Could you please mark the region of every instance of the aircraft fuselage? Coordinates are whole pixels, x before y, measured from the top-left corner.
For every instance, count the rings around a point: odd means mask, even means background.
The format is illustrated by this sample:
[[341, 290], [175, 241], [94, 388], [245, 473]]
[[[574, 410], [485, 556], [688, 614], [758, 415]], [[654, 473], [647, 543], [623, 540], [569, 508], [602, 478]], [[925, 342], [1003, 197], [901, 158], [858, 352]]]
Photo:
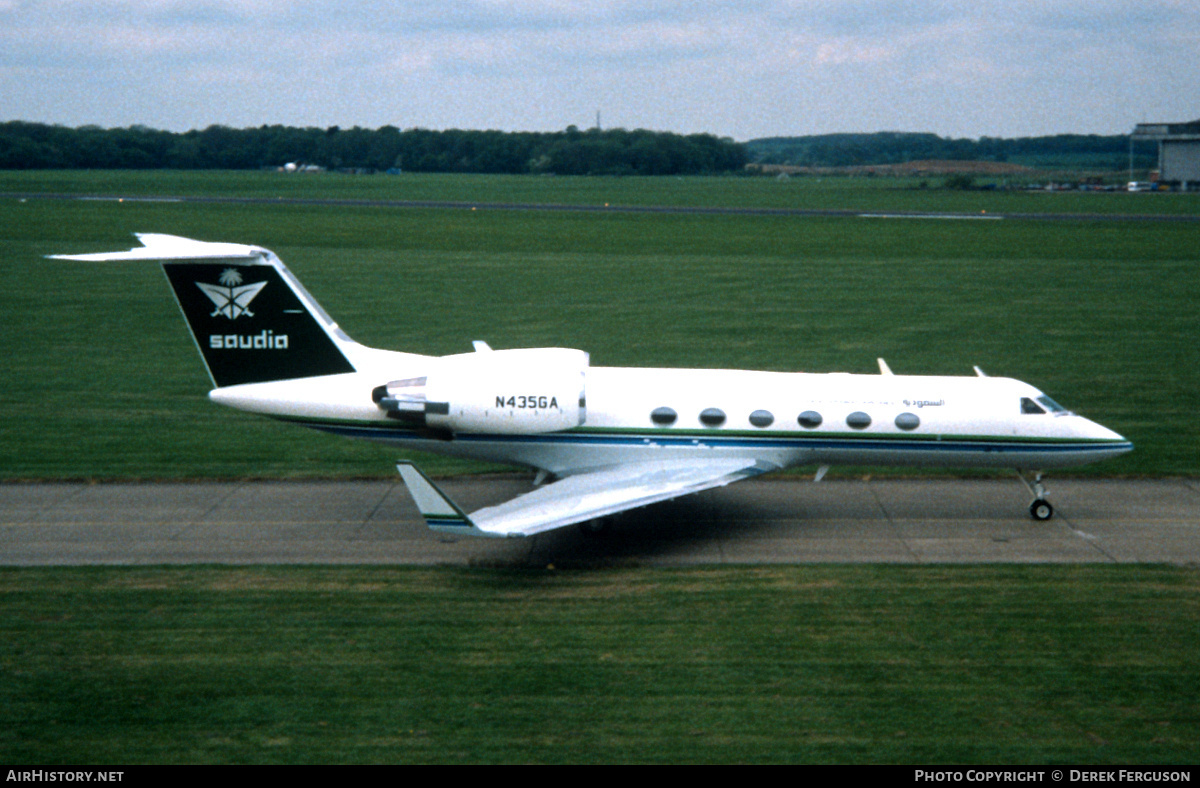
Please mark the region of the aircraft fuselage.
[[[511, 435], [485, 431], [440, 434], [392, 419], [371, 400], [370, 391], [384, 378], [415, 377], [426, 370], [408, 359], [406, 368], [214, 389], [209, 396], [219, 403], [342, 435], [369, 439], [414, 449], [490, 461], [516, 463], [558, 474], [651, 459], [680, 460], [696, 456], [749, 457], [783, 468], [804, 465], [894, 465], [1059, 468], [1089, 463], [1129, 451], [1133, 446], [1114, 431], [1068, 411], [1054, 412], [1037, 403], [1043, 394], [1032, 386], [1009, 378], [763, 372], [734, 370], [589, 367], [583, 424], [560, 431]], [[548, 403], [554, 396], [533, 390], [526, 394], [494, 395], [516, 408], [522, 400]]]

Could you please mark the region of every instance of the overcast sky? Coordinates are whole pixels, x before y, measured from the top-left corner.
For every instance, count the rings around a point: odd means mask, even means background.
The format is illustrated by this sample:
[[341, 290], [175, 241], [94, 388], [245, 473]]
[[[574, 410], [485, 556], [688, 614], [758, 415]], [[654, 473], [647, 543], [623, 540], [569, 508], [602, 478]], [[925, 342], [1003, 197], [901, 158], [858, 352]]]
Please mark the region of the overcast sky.
[[947, 0], [941, 3], [912, 0], [739, 0], [735, 2], [627, 0], [423, 0], [384, 2], [315, 0], [0, 0], [0, 118], [69, 125], [145, 126], [180, 131], [212, 125], [380, 126], [548, 131], [593, 126], [599, 109], [603, 126], [720, 134], [737, 139], [836, 132], [927, 131], [950, 137], [1023, 136], [1063, 133], [1123, 134], [1142, 122], [1200, 119], [1200, 3], [1195, 0]]

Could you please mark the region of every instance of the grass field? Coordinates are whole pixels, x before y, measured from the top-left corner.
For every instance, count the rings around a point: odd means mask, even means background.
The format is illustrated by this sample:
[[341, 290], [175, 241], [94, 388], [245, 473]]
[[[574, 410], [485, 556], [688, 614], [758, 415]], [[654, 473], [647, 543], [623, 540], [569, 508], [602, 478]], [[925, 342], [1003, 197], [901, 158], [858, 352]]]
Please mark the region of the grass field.
[[[1138, 449], [1126, 457], [1079, 471], [1113, 475], [1200, 473], [1200, 390], [1198, 224], [1174, 222], [958, 221], [380, 208], [341, 206], [198, 204], [0, 199], [0, 290], [5, 305], [3, 423], [0, 427], [0, 478], [135, 478], [389, 475], [395, 455], [388, 450], [307, 433], [214, 407], [205, 400], [208, 382], [158, 267], [48, 262], [41, 255], [128, 248], [135, 230], [262, 244], [277, 251], [352, 336], [366, 344], [427, 353], [462, 352], [477, 338], [499, 347], [558, 345], [587, 349], [595, 365], [740, 367], [780, 370], [873, 372], [880, 355], [900, 374], [970, 374], [972, 365], [1034, 383], [1065, 404], [1133, 439]], [[653, 203], [687, 203], [701, 186], [709, 202], [735, 205], [774, 183], [755, 179], [571, 179], [414, 176], [417, 187], [492, 202], [519, 191], [537, 203], [594, 199], [601, 188], [654, 192]], [[131, 184], [186, 192], [245, 193], [268, 182], [297, 194], [336, 196], [389, 180], [327, 176], [310, 180], [265, 174], [0, 173], [0, 189], [24, 185], [86, 194]], [[853, 202], [871, 209], [921, 208], [922, 193], [865, 180], [824, 187], [830, 204]], [[421, 460], [435, 474], [477, 468], [448, 460]], [[1062, 195], [1066, 197], [1156, 199], [1190, 195]], [[943, 192], [959, 202], [976, 197]]]
[[893, 178], [797, 177], [783, 182], [770, 177], [575, 177], [408, 174], [400, 176], [349, 176], [337, 174], [288, 175], [270, 172], [154, 171], [88, 171], [0, 171], [0, 193], [52, 193], [124, 196], [160, 196], [388, 200], [581, 205], [718, 207], [888, 211], [942, 211], [967, 213], [1200, 214], [1200, 194], [1103, 193], [1015, 191], [960, 191], [941, 188], [944, 178], [899, 177]]
[[[9, 763], [292, 763], [707, 762], [1191, 764], [1200, 756], [1200, 574], [1193, 567], [1085, 566], [957, 567], [832, 566], [558, 570], [239, 567], [0, 569], [0, 760]], [[1100, 474], [1198, 474], [1198, 225], [1172, 222], [983, 222], [33, 200], [0, 199], [0, 297], [4, 318], [0, 479], [391, 476], [394, 452], [299, 430], [215, 407], [204, 398], [210, 384], [156, 266], [65, 263], [41, 255], [128, 248], [133, 231], [157, 231], [273, 247], [351, 334], [367, 344], [431, 353], [464, 352], [473, 338], [501, 347], [562, 344], [590, 350], [594, 365], [725, 366], [789, 370], [874, 372], [880, 355], [899, 373], [970, 374], [971, 364], [1028, 381], [1137, 442], [1135, 453], [1082, 471]], [[265, 195], [581, 203], [763, 205], [894, 210], [1010, 211], [1039, 201], [1046, 212], [1200, 213], [1195, 200], [1139, 195], [1016, 195], [1000, 209], [988, 193], [923, 192], [884, 181], [785, 184], [747, 179], [288, 179], [262, 174], [0, 173], [0, 192]], [[479, 466], [422, 458], [435, 474], [477, 470]]]
[[0, 761], [8, 763], [656, 763], [1193, 764], [1200, 754], [1200, 576], [1193, 570], [1161, 567], [1081, 566], [1077, 567], [806, 567], [544, 571], [360, 568], [124, 568], [0, 570], [0, 716]]

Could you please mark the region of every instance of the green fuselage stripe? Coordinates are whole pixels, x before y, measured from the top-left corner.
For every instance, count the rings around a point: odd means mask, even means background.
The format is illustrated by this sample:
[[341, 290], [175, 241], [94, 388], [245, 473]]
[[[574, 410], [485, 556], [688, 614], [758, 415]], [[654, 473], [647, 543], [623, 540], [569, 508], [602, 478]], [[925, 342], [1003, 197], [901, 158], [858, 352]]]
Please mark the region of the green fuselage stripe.
[[[727, 441], [772, 443], [783, 442], [842, 441], [892, 443], [938, 443], [942, 442], [1023, 445], [1089, 445], [1100, 446], [1125, 444], [1129, 441], [1103, 438], [934, 433], [895, 433], [830, 431], [701, 429], [680, 428], [576, 427], [565, 431], [523, 435], [513, 435], [486, 433], [458, 433], [454, 439], [512, 441], [605, 438], [662, 441], [698, 440], [703, 442], [718, 443]], [[389, 422], [361, 420], [316, 419], [305, 417], [279, 416], [280, 420], [320, 429], [342, 428], [412, 439], [425, 437], [421, 428]]]

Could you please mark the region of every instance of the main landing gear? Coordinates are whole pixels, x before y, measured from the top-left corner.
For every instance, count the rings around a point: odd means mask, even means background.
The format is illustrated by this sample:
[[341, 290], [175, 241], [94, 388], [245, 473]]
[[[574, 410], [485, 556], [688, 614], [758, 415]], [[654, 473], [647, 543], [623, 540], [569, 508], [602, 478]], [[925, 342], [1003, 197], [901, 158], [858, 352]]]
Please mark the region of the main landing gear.
[[611, 526], [615, 518], [612, 516], [605, 516], [583, 522], [578, 524], [578, 530], [585, 538], [596, 539], [604, 538], [609, 536], [611, 532]]
[[1018, 476], [1034, 497], [1029, 509], [1030, 514], [1033, 519], [1039, 521], [1047, 521], [1053, 517], [1054, 510], [1051, 504], [1045, 500], [1046, 491], [1042, 481], [1042, 472], [1034, 472], [1032, 481], [1027, 477], [1027, 473], [1021, 469], [1017, 469]]

